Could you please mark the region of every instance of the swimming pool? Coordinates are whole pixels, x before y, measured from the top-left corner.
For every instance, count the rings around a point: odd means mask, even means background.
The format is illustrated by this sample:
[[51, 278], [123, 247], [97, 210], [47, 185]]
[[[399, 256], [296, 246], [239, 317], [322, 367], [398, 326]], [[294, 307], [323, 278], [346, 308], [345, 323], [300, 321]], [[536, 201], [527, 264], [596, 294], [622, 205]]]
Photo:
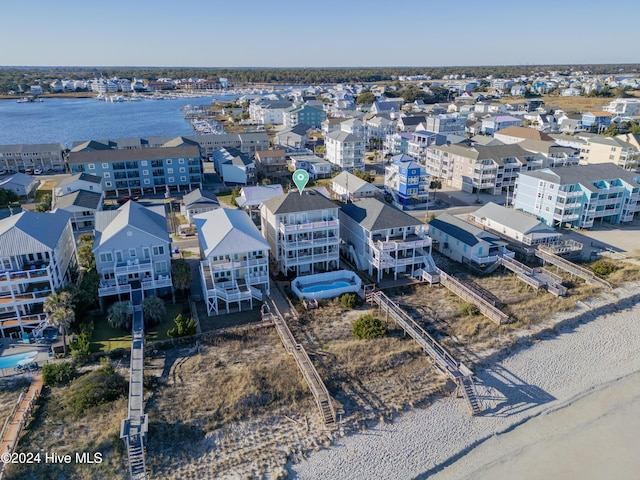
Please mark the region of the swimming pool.
[[27, 352], [0, 357], [0, 369], [12, 368], [16, 366], [21, 365], [32, 363], [38, 355], [38, 351], [30, 351]]
[[312, 293], [329, 290], [333, 289], [347, 287], [351, 285], [347, 282], [343, 281], [337, 281], [330, 284], [326, 284], [312, 285], [301, 289], [301, 293]]
[[354, 272], [347, 270], [341, 270], [323, 273], [307, 275], [294, 279], [291, 284], [291, 288], [298, 298], [304, 297], [308, 299], [312, 298], [319, 299], [326, 299], [336, 297], [348, 292], [357, 292], [361, 287], [361, 280]]

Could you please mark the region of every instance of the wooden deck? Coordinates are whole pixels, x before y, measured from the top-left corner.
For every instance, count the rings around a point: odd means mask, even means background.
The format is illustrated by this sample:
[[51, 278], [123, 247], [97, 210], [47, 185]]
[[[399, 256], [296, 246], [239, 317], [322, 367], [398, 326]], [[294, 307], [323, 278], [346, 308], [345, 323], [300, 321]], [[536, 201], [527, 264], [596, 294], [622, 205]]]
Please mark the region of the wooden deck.
[[595, 275], [592, 271], [582, 267], [553, 253], [550, 248], [540, 245], [535, 252], [535, 256], [546, 262], [554, 265], [561, 269], [590, 283], [595, 283], [608, 288], [609, 290], [613, 288], [611, 284]]
[[455, 358], [404, 311], [399, 305], [394, 302], [382, 291], [368, 293], [366, 297], [368, 303], [376, 304], [381, 312], [390, 317], [407, 333], [415, 340], [432, 360], [437, 368], [455, 382], [459, 391], [465, 399], [472, 415], [480, 413], [483, 409], [480, 401], [477, 396], [472, 378], [473, 372]]

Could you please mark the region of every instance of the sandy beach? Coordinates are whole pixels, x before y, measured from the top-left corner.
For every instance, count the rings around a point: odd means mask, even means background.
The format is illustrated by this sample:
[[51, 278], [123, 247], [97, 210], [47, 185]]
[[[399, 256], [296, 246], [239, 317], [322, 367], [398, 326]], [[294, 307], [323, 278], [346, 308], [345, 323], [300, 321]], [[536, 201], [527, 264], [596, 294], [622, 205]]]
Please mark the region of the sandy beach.
[[[290, 477], [300, 479], [373, 478], [377, 479], [542, 478], [637, 478], [639, 463], [636, 453], [640, 448], [640, 333], [640, 305], [622, 300], [604, 312], [596, 309], [614, 299], [610, 296], [602, 300], [593, 300], [583, 307], [579, 320], [567, 321], [505, 358], [477, 371], [478, 387], [485, 409], [481, 415], [470, 418], [463, 400], [451, 397], [439, 399], [427, 408], [414, 410], [403, 415], [391, 424], [381, 424], [360, 434], [341, 438], [331, 448], [311, 454], [305, 462], [290, 466]], [[637, 292], [637, 286], [617, 294], [629, 296]]]

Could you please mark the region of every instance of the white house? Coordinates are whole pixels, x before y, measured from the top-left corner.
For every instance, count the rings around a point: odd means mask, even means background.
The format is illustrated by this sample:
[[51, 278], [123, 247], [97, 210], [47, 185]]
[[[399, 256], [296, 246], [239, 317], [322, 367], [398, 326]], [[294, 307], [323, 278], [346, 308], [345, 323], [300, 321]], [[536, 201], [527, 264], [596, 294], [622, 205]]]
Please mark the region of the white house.
[[383, 191], [370, 183], [346, 171], [339, 174], [332, 179], [332, 190], [337, 197], [343, 201], [352, 201], [368, 197], [379, 197], [383, 195]]
[[329, 162], [341, 169], [349, 170], [356, 169], [363, 169], [364, 165], [365, 143], [364, 139], [355, 135], [341, 131], [335, 131], [328, 134], [325, 139], [326, 152], [325, 157]]
[[193, 223], [193, 219], [194, 215], [203, 213], [220, 208], [220, 204], [216, 196], [213, 192], [201, 190], [197, 188], [182, 197], [181, 212], [190, 224]]
[[232, 148], [221, 148], [214, 151], [212, 156], [216, 172], [226, 184], [241, 184], [245, 185], [255, 181], [255, 166], [254, 161], [249, 158], [239, 150]]
[[267, 200], [260, 206], [261, 230], [271, 247], [271, 254], [281, 273], [299, 275], [311, 273], [319, 273], [336, 269], [339, 264], [339, 231], [338, 206], [332, 201], [313, 191], [304, 191], [302, 195], [292, 191], [285, 195]]
[[79, 232], [93, 229], [95, 225], [95, 216], [96, 212], [101, 211], [103, 206], [103, 196], [102, 192], [92, 192], [85, 190], [76, 190], [74, 192], [58, 197], [55, 206], [54, 211], [58, 209], [66, 211], [71, 214], [71, 222], [73, 230]]
[[102, 195], [103, 191], [102, 183], [103, 181], [102, 177], [85, 173], [77, 173], [79, 174], [72, 175], [64, 179], [60, 180], [53, 190], [52, 204], [55, 206], [58, 198], [68, 194], [82, 190], [95, 193]]
[[219, 303], [223, 302], [227, 314], [231, 305], [235, 303], [242, 311], [242, 302], [248, 301], [252, 309], [254, 299], [262, 300], [264, 294], [269, 294], [269, 244], [262, 236], [250, 217], [243, 210], [221, 208], [196, 215], [194, 221], [198, 231], [201, 261], [199, 266], [203, 296], [206, 300], [208, 315], [219, 314]]
[[39, 181], [35, 177], [21, 173], [16, 173], [0, 180], [0, 188], [14, 192], [17, 196], [28, 196], [39, 185]]
[[395, 280], [399, 274], [418, 275], [418, 269], [434, 274], [437, 270], [431, 255], [431, 239], [427, 234], [427, 226], [417, 219], [377, 199], [365, 198], [357, 202], [344, 204], [339, 211], [341, 239], [345, 242], [347, 254], [360, 270], [365, 270], [379, 282], [387, 275], [392, 275]]
[[332, 175], [333, 168], [332, 164], [315, 155], [293, 155], [290, 157], [291, 161], [291, 165], [294, 170], [303, 169], [309, 173], [310, 179], [319, 179], [328, 178]]
[[3, 338], [12, 334], [20, 336], [28, 329], [37, 331], [46, 325], [48, 314], [43, 311], [43, 305], [49, 295], [70, 283], [77, 266], [77, 256], [69, 213], [60, 210], [56, 212], [31, 212], [25, 211], [0, 220], [0, 333]]

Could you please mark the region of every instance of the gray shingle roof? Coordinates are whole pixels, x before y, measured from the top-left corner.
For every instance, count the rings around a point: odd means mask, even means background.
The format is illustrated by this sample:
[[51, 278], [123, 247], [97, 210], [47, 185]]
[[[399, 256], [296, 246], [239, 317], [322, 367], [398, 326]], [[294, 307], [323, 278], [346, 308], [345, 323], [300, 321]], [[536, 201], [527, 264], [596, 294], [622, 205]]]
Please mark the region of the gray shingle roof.
[[490, 202], [485, 205], [471, 214], [477, 218], [485, 218], [509, 227], [523, 234], [528, 234], [533, 232], [544, 233], [544, 232], [552, 234], [557, 233], [554, 229], [542, 223], [536, 218], [516, 210], [510, 209]]
[[267, 200], [263, 203], [264, 207], [274, 214], [283, 214], [308, 211], [328, 209], [333, 209], [337, 208], [337, 204], [321, 195], [313, 191], [304, 191], [301, 196], [297, 190], [284, 195]]
[[133, 161], [185, 157], [200, 157], [200, 149], [196, 146], [183, 146], [181, 147], [139, 148], [135, 149], [119, 149], [99, 150], [70, 152], [67, 163], [74, 164], [127, 161]]
[[59, 187], [66, 185], [78, 180], [84, 181], [97, 184], [101, 184], [102, 180], [102, 177], [86, 173], [78, 173], [66, 178], [59, 181], [57, 185]]
[[456, 217], [448, 214], [442, 214], [430, 221], [429, 225], [445, 233], [469, 246], [474, 246], [482, 240], [492, 243], [502, 243], [498, 237]]
[[83, 207], [84, 208], [97, 210], [100, 204], [102, 195], [100, 193], [82, 190], [79, 190], [72, 193], [58, 197], [56, 201], [56, 208], [64, 209], [73, 206]]
[[341, 207], [342, 212], [360, 224], [363, 228], [369, 232], [394, 228], [421, 225], [421, 221], [404, 212], [399, 210], [384, 202], [377, 199], [369, 198], [365, 198], [356, 202], [346, 204]]
[[197, 204], [220, 205], [216, 195], [213, 192], [201, 190], [197, 188], [183, 196], [183, 202], [186, 207]]
[[364, 139], [355, 135], [341, 130], [337, 130], [327, 134], [326, 137], [340, 142], [364, 142]]
[[351, 173], [344, 171], [339, 174], [332, 179], [332, 182], [346, 189], [351, 193], [362, 192], [370, 192], [381, 193], [380, 189]]

